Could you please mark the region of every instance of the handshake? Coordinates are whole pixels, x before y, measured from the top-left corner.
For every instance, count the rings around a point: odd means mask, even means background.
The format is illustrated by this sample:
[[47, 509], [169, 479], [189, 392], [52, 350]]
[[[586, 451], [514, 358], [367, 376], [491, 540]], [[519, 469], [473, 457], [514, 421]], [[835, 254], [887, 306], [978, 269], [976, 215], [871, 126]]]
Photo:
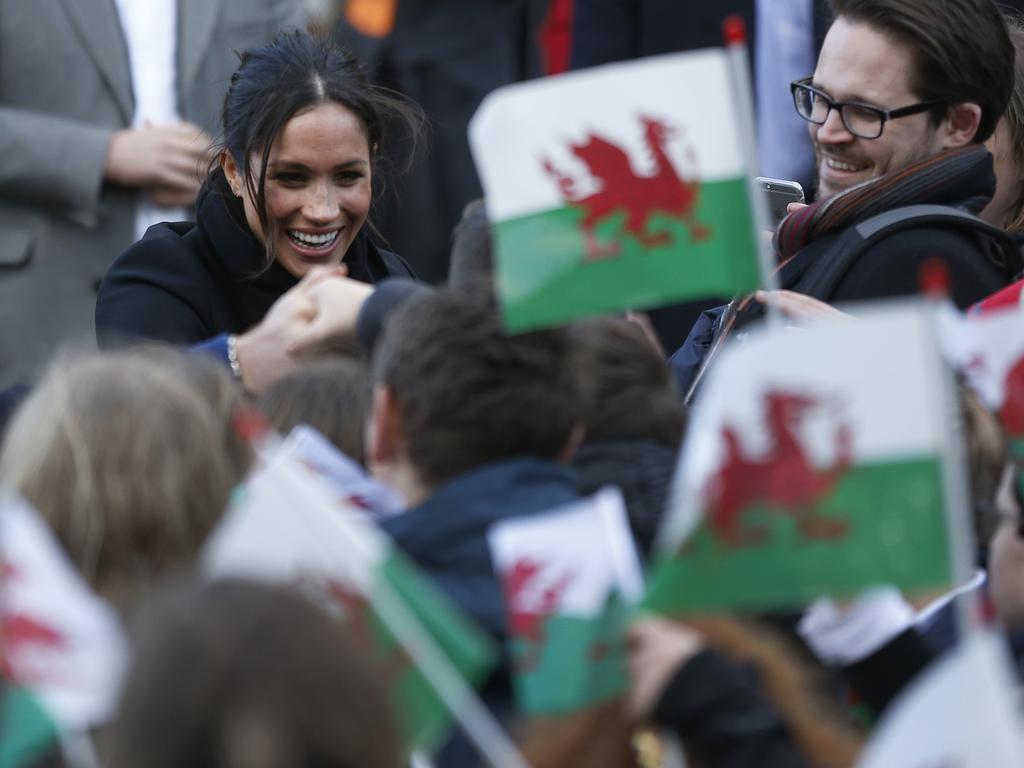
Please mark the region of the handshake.
[[348, 278], [345, 265], [330, 268], [316, 267], [304, 276], [299, 283], [277, 300], [260, 323], [237, 337], [236, 351], [243, 385], [251, 392], [260, 392], [283, 375], [301, 366], [317, 354], [349, 346], [355, 341], [356, 322], [363, 305], [374, 290], [374, 286]]

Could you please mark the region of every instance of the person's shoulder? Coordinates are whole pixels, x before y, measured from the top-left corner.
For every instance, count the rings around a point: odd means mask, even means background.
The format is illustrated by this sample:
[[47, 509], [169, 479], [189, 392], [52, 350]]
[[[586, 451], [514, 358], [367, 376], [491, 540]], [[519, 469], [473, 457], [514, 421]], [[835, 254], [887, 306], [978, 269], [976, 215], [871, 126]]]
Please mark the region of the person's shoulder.
[[170, 259], [180, 260], [182, 256], [196, 250], [193, 240], [195, 224], [191, 222], [163, 222], [150, 226], [140, 239], [131, 244], [115, 262], [115, 267], [119, 263], [144, 264], [158, 265]]
[[111, 280], [126, 277], [158, 280], [162, 275], [177, 282], [187, 276], [195, 277], [205, 272], [206, 268], [200, 255], [195, 224], [191, 222], [163, 222], [149, 227], [142, 238], [131, 245], [115, 260], [106, 277]]
[[380, 248], [376, 249], [387, 270], [389, 277], [404, 277], [416, 280], [417, 276], [411, 266], [406, 260], [396, 253]]

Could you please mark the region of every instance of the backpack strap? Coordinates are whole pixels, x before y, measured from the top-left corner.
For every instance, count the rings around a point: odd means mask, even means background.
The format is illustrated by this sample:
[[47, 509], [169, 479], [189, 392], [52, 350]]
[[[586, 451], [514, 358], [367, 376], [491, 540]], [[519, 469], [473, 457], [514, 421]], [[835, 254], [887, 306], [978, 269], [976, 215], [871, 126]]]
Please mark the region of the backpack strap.
[[825, 301], [830, 300], [837, 287], [862, 254], [878, 242], [889, 236], [912, 228], [935, 227], [948, 227], [960, 232], [981, 234], [996, 246], [985, 255], [993, 267], [1005, 273], [1008, 278], [1020, 272], [1024, 262], [1018, 245], [1011, 236], [974, 215], [956, 208], [941, 205], [921, 204], [897, 208], [877, 214], [847, 228], [819, 252], [791, 289]]

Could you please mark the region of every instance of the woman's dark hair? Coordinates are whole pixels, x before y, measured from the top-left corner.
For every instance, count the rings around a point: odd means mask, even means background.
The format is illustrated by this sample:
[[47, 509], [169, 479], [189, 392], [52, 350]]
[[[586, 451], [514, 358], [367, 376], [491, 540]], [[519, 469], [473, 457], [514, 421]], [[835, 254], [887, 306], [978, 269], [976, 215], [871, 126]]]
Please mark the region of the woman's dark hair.
[[[241, 172], [263, 228], [269, 264], [275, 258], [273, 225], [267, 218], [265, 188], [267, 163], [274, 142], [288, 121], [299, 112], [320, 104], [337, 103], [352, 111], [365, 131], [374, 176], [387, 175], [391, 169], [386, 161], [393, 146], [404, 144], [405, 166], [411, 165], [419, 140], [425, 136], [425, 116], [419, 107], [395, 93], [371, 84], [356, 59], [327, 36], [314, 35], [304, 31], [283, 32], [265, 46], [243, 52], [225, 97], [222, 113], [222, 131], [218, 148], [230, 153]], [[253, 156], [260, 157], [258, 178], [253, 178]], [[375, 195], [382, 193], [383, 184], [375, 184]]]

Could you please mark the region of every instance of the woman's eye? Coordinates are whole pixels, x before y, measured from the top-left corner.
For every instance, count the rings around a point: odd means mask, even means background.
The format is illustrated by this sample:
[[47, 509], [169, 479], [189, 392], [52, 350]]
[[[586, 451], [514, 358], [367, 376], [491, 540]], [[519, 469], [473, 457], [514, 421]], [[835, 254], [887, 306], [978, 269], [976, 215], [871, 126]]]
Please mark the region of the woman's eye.
[[274, 180], [281, 184], [288, 186], [289, 185], [295, 186], [304, 183], [305, 179], [302, 174], [290, 172], [282, 172], [275, 175]]
[[356, 183], [363, 178], [363, 173], [360, 171], [346, 171], [337, 174], [335, 178], [338, 184], [348, 185]]

